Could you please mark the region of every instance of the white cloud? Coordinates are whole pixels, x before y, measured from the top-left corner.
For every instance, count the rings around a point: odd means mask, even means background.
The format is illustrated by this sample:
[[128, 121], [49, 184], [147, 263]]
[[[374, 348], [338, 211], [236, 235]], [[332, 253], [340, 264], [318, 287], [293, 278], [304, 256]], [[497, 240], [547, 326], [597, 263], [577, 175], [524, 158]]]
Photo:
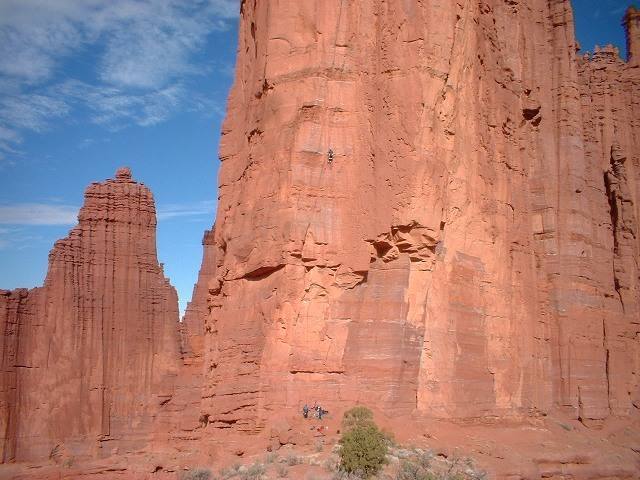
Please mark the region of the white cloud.
[[69, 54], [100, 42], [105, 42], [100, 76], [110, 84], [148, 88], [161, 86], [188, 67], [190, 54], [203, 43], [209, 32], [230, 27], [226, 21], [238, 16], [239, 0], [197, 0], [186, 2], [179, 0], [114, 0], [107, 2], [96, 0], [3, 0], [0, 4], [0, 74], [16, 77], [32, 82], [43, 81], [52, 75], [56, 66]]
[[23, 250], [33, 246], [34, 244], [44, 242], [48, 244], [51, 240], [50, 238], [33, 232], [33, 228], [28, 226], [18, 226], [20, 227], [0, 228], [0, 250], [7, 249], [13, 251]]
[[170, 85], [164, 88], [143, 93], [132, 93], [125, 89], [120, 89], [113, 87], [96, 87], [83, 82], [73, 80], [62, 83], [51, 89], [49, 94], [54, 97], [64, 97], [69, 104], [81, 104], [91, 111], [91, 119], [93, 123], [104, 125], [112, 129], [116, 129], [131, 123], [141, 126], [150, 126], [164, 121], [176, 111], [180, 106], [190, 109], [192, 104], [197, 101], [199, 95], [187, 92], [180, 84]]
[[16, 131], [0, 126], [0, 142], [20, 142], [20, 139], [21, 140], [19, 135]]
[[201, 202], [196, 202], [180, 204], [167, 204], [158, 207], [157, 214], [159, 220], [167, 220], [179, 217], [208, 215], [213, 216], [216, 206], [216, 201], [199, 201]]
[[4, 160], [5, 156], [4, 156], [3, 152], [17, 155], [21, 153], [12, 146], [22, 143], [22, 138], [17, 131], [4, 127], [0, 124], [0, 161]]
[[[201, 51], [210, 32], [228, 29], [239, 14], [239, 0], [110, 0], [0, 0], [0, 152], [11, 153], [12, 146], [20, 143], [22, 130], [43, 131], [56, 119], [69, 115], [74, 107], [89, 107], [94, 123], [124, 126], [128, 123], [146, 126], [162, 122], [183, 106], [193, 110], [199, 101], [185, 91], [185, 78], [202, 74], [206, 67], [196, 65], [195, 56]], [[67, 77], [76, 70], [63, 70], [66, 61], [73, 56], [83, 61], [90, 58], [83, 78]]]
[[190, 70], [189, 56], [202, 44], [208, 32], [219, 27], [217, 23], [201, 22], [197, 18], [181, 15], [177, 11], [163, 4], [161, 14], [128, 22], [113, 32], [108, 41], [105, 55], [102, 59], [100, 76], [103, 81], [111, 85], [140, 88], [159, 88]]
[[240, 0], [210, 0], [207, 2], [207, 7], [213, 14], [227, 19], [234, 18], [238, 17], [239, 13], [240, 6]]
[[56, 64], [57, 60], [82, 44], [83, 40], [82, 33], [74, 23], [72, 3], [64, 1], [56, 2], [21, 0], [4, 0], [0, 5], [0, 73], [22, 79], [28, 82], [42, 81], [49, 77]]
[[[0, 204], [0, 225], [7, 225], [11, 227], [0, 227], [0, 237], [15, 231], [14, 226], [39, 226], [72, 225], [76, 224], [79, 207], [65, 204], [36, 203]], [[159, 220], [168, 220], [176, 218], [191, 217], [208, 215], [213, 216], [215, 212], [216, 202], [210, 200], [175, 204], [166, 204], [158, 207], [157, 216]]]
[[77, 221], [78, 208], [70, 205], [56, 205], [37, 203], [20, 203], [22, 204], [0, 205], [0, 224], [9, 225], [74, 225]]
[[10, 247], [14, 243], [16, 236], [16, 232], [20, 232], [18, 229], [8, 228], [4, 228], [0, 227], [0, 250]]
[[[3, 96], [0, 100], [0, 119], [15, 128], [19, 128], [40, 131], [44, 129], [50, 120], [66, 115], [69, 111], [69, 107], [63, 100], [44, 94], [32, 94], [30, 95], [23, 94], [14, 96]], [[19, 135], [16, 132], [0, 125], [0, 129], [7, 135], [14, 139]], [[7, 134], [7, 130], [12, 133]]]

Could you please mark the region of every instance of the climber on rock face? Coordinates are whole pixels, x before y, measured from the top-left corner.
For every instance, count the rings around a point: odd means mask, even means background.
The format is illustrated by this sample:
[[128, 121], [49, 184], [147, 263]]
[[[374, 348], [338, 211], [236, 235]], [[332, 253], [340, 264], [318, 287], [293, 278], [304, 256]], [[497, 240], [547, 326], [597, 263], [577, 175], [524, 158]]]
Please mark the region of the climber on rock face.
[[305, 404], [303, 408], [303, 416], [304, 418], [308, 418], [309, 408], [307, 404]]
[[328, 161], [330, 165], [333, 162], [334, 158], [334, 153], [332, 149], [330, 148], [328, 151]]

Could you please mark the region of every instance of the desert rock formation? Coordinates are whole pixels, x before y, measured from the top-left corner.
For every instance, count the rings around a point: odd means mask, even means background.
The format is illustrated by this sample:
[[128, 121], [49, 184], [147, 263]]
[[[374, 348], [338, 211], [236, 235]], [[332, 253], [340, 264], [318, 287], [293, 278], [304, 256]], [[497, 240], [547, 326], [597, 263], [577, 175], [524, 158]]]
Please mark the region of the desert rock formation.
[[179, 364], [178, 309], [176, 292], [164, 276], [156, 254], [156, 217], [153, 196], [147, 187], [132, 180], [129, 169], [119, 169], [115, 179], [89, 186], [85, 194], [85, 202], [78, 216], [78, 225], [51, 249], [46, 279], [42, 288], [0, 292], [0, 315], [2, 376], [0, 380], [0, 450], [3, 462], [62, 457], [102, 456], [138, 450], [153, 437], [155, 417], [161, 405], [172, 399], [174, 380]]
[[324, 0], [267, 2], [244, 0], [242, 6], [236, 75], [223, 128], [218, 215], [203, 267], [209, 292], [209, 314], [205, 320], [203, 409], [212, 430], [255, 433], [266, 431], [274, 412], [296, 410], [305, 402], [319, 400], [331, 410], [356, 403], [372, 404], [388, 414], [477, 421], [536, 417], [557, 409], [589, 425], [600, 425], [607, 417], [637, 413], [640, 364], [638, 336], [640, 145], [638, 12], [631, 9], [626, 17], [630, 49], [628, 64], [606, 47], [585, 58], [578, 55], [569, 0], [515, 2], [365, 1]]
[[317, 401], [334, 414], [331, 433], [337, 438], [341, 411], [358, 403], [370, 405], [389, 427], [435, 442], [425, 424], [445, 443], [464, 446], [502, 464], [501, 478], [633, 478], [638, 476], [640, 385], [640, 144], [640, 11], [630, 8], [625, 17], [629, 50], [626, 62], [611, 45], [579, 54], [569, 0], [451, 2], [391, 0], [242, 0], [236, 75], [222, 134], [218, 211], [215, 226], [204, 234], [202, 268], [183, 322], [178, 324], [177, 298], [157, 261], [155, 242], [155, 207], [151, 193], [122, 168], [114, 179], [89, 186], [77, 226], [52, 249], [44, 287], [0, 292], [0, 451], [4, 462], [43, 459], [124, 457], [142, 451], [162, 462], [173, 455], [170, 475], [185, 458], [243, 455], [309, 442], [310, 430], [299, 414], [302, 404]]

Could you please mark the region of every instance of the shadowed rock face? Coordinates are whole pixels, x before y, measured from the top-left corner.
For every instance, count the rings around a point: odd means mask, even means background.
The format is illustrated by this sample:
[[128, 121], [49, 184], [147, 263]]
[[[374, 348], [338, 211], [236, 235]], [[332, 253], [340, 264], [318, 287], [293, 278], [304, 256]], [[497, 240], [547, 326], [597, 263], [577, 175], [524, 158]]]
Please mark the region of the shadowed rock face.
[[[377, 406], [386, 413], [460, 419], [527, 417], [561, 407], [587, 424], [633, 411], [638, 395], [638, 196], [640, 192], [638, 68], [600, 52], [586, 59], [577, 58], [572, 13], [568, 0], [515, 2], [361, 1], [324, 0], [264, 2], [243, 0], [237, 68], [222, 137], [219, 203], [215, 230], [207, 240], [202, 280], [209, 292], [205, 334], [203, 412], [212, 428], [256, 433], [264, 430], [272, 411], [297, 408], [316, 399], [331, 410], [358, 402]], [[633, 46], [638, 33], [628, 21]]]
[[89, 186], [85, 194], [85, 202], [78, 216], [78, 225], [70, 231], [69, 236], [57, 242], [50, 253], [48, 273], [43, 287], [28, 291], [0, 292], [0, 312], [2, 376], [0, 382], [0, 445], [3, 461], [41, 459], [63, 455], [107, 456], [113, 453], [139, 450], [151, 439], [160, 405], [172, 398], [179, 357], [177, 296], [158, 263], [155, 238], [156, 218], [153, 196], [147, 187], [132, 180], [129, 168], [118, 169], [115, 179]]

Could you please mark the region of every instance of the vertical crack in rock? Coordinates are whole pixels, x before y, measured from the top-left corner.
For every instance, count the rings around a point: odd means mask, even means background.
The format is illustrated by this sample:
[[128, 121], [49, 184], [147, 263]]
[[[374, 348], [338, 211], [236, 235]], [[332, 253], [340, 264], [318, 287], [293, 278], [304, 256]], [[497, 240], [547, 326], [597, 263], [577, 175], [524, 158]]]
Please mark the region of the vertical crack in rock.
[[606, 321], [607, 320], [603, 319], [602, 324], [603, 349], [606, 355], [605, 360], [606, 387], [607, 391], [607, 398], [609, 409], [611, 410], [610, 400], [611, 396], [610, 381], [610, 352], [607, 335]]
[[627, 179], [626, 166], [625, 168], [626, 157], [622, 152], [619, 144], [615, 143], [611, 146], [610, 168], [604, 173], [605, 187], [609, 204], [614, 247], [613, 268], [614, 286], [619, 298], [624, 313], [625, 309], [625, 301], [626, 293], [631, 289], [632, 275], [630, 260], [634, 258], [634, 247], [636, 238], [635, 229], [635, 223], [633, 217], [633, 201], [631, 197]]

